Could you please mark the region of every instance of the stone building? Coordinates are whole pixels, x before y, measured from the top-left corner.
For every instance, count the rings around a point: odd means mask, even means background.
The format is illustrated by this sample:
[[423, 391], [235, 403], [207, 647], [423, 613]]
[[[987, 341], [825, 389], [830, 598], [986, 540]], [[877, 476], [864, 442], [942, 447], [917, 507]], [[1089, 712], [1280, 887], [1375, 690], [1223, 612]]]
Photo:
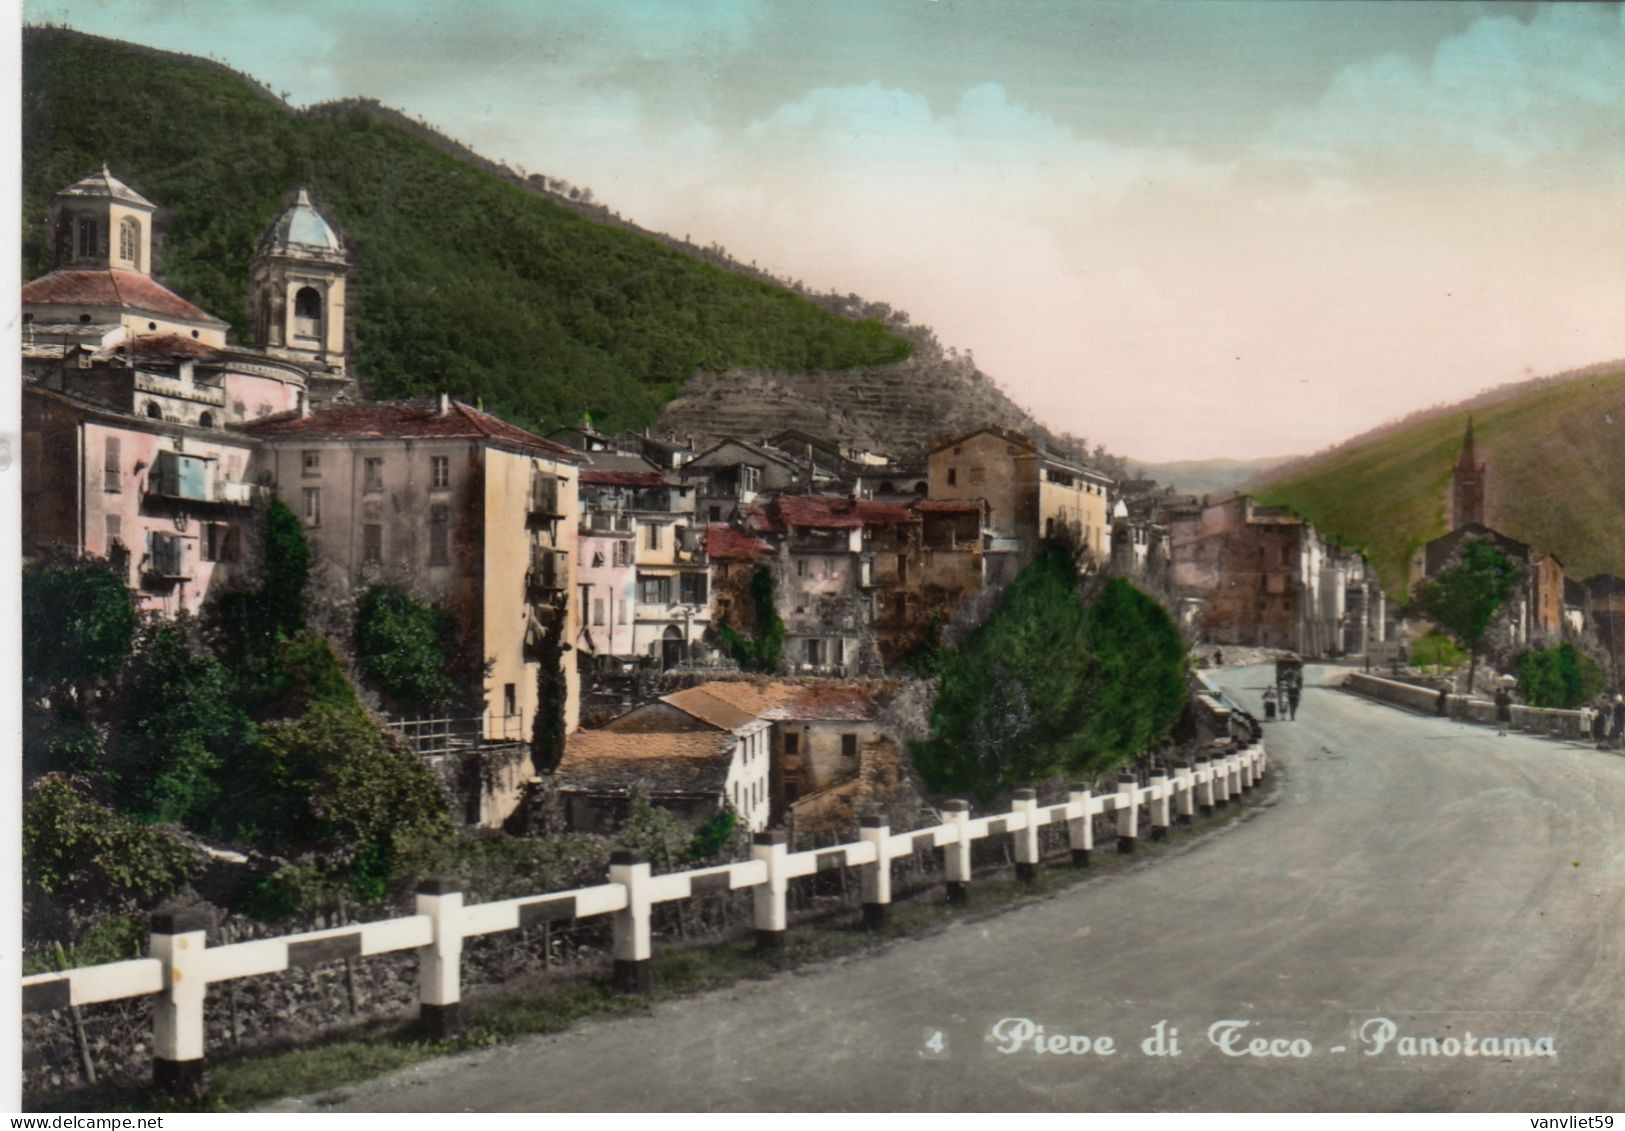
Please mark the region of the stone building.
[[[255, 472], [300, 517], [326, 582], [342, 592], [357, 592], [374, 583], [393, 583], [455, 615], [460, 651], [486, 667], [478, 692], [486, 739], [528, 738], [537, 702], [537, 677], [546, 639], [553, 633], [566, 647], [579, 636], [578, 603], [574, 603], [580, 455], [442, 394], [438, 399], [360, 404], [338, 404], [251, 421], [238, 427], [258, 443]], [[579, 678], [573, 657], [562, 664], [568, 695], [567, 730], [578, 722]]]
[[1217, 643], [1288, 649], [1311, 655], [1362, 654], [1370, 641], [1385, 639], [1386, 606], [1373, 572], [1359, 555], [1328, 544], [1310, 523], [1282, 508], [1262, 506], [1247, 495], [1170, 504], [1161, 512], [1169, 530], [1170, 583], [1175, 599], [1200, 602], [1192, 627], [1205, 639]]
[[746, 531], [775, 545], [774, 575], [777, 608], [786, 630], [780, 670], [786, 674], [847, 676], [874, 662], [875, 658], [866, 646], [871, 640], [870, 603], [861, 588], [859, 556], [863, 547], [864, 519], [855, 500], [837, 496], [781, 495], [765, 506], [748, 509]]
[[1556, 555], [1538, 550], [1479, 523], [1470, 523], [1427, 543], [1414, 552], [1411, 559], [1409, 579], [1412, 592], [1425, 580], [1434, 577], [1458, 563], [1463, 546], [1469, 541], [1487, 541], [1500, 550], [1517, 569], [1520, 580], [1508, 607], [1508, 623], [1513, 644], [1520, 646], [1534, 641], [1560, 639], [1565, 627], [1564, 604], [1565, 582], [1562, 562]]
[[[695, 508], [701, 522], [712, 524], [734, 521], [747, 508], [783, 492], [808, 489], [808, 467], [783, 451], [738, 439], [724, 439], [689, 460], [681, 470], [681, 482], [693, 487], [696, 493]], [[814, 476], [821, 485], [836, 486], [836, 478], [827, 471], [820, 476], [815, 467]]]
[[[1110, 518], [1107, 504], [1112, 478], [1047, 451], [1031, 438], [1007, 428], [988, 426], [948, 438], [932, 447], [929, 458], [929, 498], [933, 500], [986, 501], [988, 518], [986, 546], [990, 575], [1022, 563], [1036, 551], [1041, 540], [1067, 535], [1073, 537], [1095, 562], [1105, 564], [1110, 552]], [[1005, 555], [1010, 566], [995, 566], [995, 555]]]

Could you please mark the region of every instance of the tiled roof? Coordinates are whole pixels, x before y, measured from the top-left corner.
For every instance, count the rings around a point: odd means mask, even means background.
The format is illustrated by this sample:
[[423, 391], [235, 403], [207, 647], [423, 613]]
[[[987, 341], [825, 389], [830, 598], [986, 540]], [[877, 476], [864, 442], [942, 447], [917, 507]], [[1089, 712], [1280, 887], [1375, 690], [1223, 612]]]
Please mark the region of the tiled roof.
[[1031, 437], [1012, 429], [997, 425], [990, 424], [955, 433], [939, 440], [931, 446], [930, 451], [934, 453], [948, 447], [959, 444], [968, 439], [985, 432], [1031, 451], [1037, 451], [1037, 445]]
[[594, 468], [584, 468], [581, 474], [581, 482], [585, 485], [638, 487], [659, 487], [667, 484], [666, 477], [656, 471], [643, 471]]
[[567, 738], [565, 752], [554, 776], [561, 790], [624, 792], [634, 786], [652, 792], [715, 795], [725, 787], [735, 738], [728, 730], [670, 732], [595, 730], [578, 730]]
[[178, 320], [220, 325], [226, 324], [173, 293], [148, 275], [126, 269], [110, 268], [106, 269], [67, 269], [57, 270], [23, 285], [20, 296], [23, 305], [48, 304], [108, 307], [140, 311]]
[[128, 357], [139, 358], [170, 359], [180, 357], [196, 360], [215, 358], [219, 351], [196, 340], [175, 334], [158, 334], [154, 335], [140, 335], [128, 338], [124, 344], [115, 347], [114, 352]]
[[702, 537], [707, 555], [710, 559], [729, 560], [749, 560], [772, 551], [765, 541], [728, 525], [712, 524], [707, 527]]
[[747, 523], [752, 530], [762, 533], [771, 534], [783, 534], [784, 528], [775, 515], [765, 508], [757, 506], [746, 506], [744, 510], [744, 516]]
[[912, 505], [916, 511], [928, 513], [981, 513], [982, 505], [978, 500], [921, 500]]
[[520, 446], [559, 461], [579, 462], [578, 452], [538, 437], [485, 412], [454, 400], [443, 415], [434, 399], [342, 405], [330, 405], [303, 416], [294, 411], [238, 424], [245, 432], [264, 437], [306, 437], [314, 439], [410, 439], [417, 440], [480, 439]]
[[855, 505], [856, 512], [865, 525], [896, 524], [907, 522], [910, 517], [908, 504], [871, 500], [858, 500]]
[[701, 685], [660, 697], [662, 701], [715, 727], [730, 731], [755, 722], [758, 716], [753, 712], [742, 709], [719, 697], [712, 695], [709, 690], [710, 685]]
[[140, 206], [148, 210], [156, 210], [156, 206], [110, 173], [109, 168], [104, 164], [100, 169], [92, 172], [61, 191], [58, 196], [105, 199], [109, 198]]
[[873, 719], [875, 712], [874, 693], [869, 687], [836, 681], [801, 683], [775, 681], [719, 680], [700, 685], [689, 691], [702, 691], [708, 696], [751, 716], [775, 720], [828, 721], [859, 721]]
[[845, 497], [827, 496], [801, 496], [781, 495], [772, 505], [784, 527], [808, 527], [828, 529], [857, 528], [864, 524], [853, 500]]

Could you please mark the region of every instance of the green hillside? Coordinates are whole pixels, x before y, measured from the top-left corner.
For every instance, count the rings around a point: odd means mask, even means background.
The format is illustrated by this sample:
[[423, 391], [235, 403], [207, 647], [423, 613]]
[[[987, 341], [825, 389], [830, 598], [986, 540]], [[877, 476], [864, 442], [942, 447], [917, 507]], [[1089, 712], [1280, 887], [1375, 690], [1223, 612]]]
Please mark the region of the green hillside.
[[[1478, 450], [1489, 466], [1488, 524], [1521, 541], [1558, 553], [1570, 575], [1582, 578], [1601, 572], [1625, 574], [1625, 367], [1526, 392], [1472, 409]], [[1377, 567], [1390, 595], [1404, 593], [1409, 555], [1415, 547], [1446, 532], [1446, 497], [1468, 416], [1465, 410], [1417, 422], [1299, 467], [1254, 492], [1264, 502], [1289, 506], [1345, 545], [1361, 548]]]
[[294, 111], [245, 78], [218, 65], [55, 28], [25, 30], [23, 80], [23, 272], [26, 280], [50, 269], [44, 218], [52, 194], [105, 161], [118, 176], [160, 206], [156, 274], [174, 290], [242, 329], [250, 257], [258, 237], [293, 188], [305, 185], [351, 243], [357, 270], [351, 298], [356, 368], [376, 397], [450, 391], [541, 430], [576, 421], [585, 408], [608, 429], [649, 424], [692, 372], [740, 367], [805, 371], [843, 369], [900, 360], [910, 347], [875, 321], [856, 321], [825, 312], [789, 291], [704, 263], [621, 227], [593, 222], [537, 192], [446, 153], [415, 132], [354, 107]]

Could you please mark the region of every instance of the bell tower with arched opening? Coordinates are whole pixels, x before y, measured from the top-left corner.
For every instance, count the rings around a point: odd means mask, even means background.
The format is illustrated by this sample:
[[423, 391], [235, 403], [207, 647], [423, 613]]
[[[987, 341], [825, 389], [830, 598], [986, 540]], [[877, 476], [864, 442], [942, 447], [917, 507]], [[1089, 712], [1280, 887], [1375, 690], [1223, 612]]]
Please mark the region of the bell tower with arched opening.
[[248, 312], [254, 343], [268, 353], [311, 367], [311, 397], [319, 402], [342, 397], [352, 387], [347, 372], [347, 286], [349, 262], [342, 237], [314, 206], [306, 189], [300, 188], [294, 200], [264, 232], [251, 265]]

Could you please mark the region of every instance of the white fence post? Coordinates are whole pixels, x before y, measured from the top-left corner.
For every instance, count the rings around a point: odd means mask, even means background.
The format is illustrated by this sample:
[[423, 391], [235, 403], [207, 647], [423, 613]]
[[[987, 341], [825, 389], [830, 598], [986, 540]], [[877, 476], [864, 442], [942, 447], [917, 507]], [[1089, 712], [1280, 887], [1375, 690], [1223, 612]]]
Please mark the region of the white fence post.
[[1249, 792], [1254, 787], [1253, 754], [1251, 744], [1241, 752], [1238, 758], [1239, 787], [1242, 792]]
[[888, 849], [890, 834], [889, 822], [885, 816], [867, 815], [861, 818], [859, 834], [860, 840], [873, 845], [876, 853], [876, 861], [862, 866], [861, 875], [863, 921], [866, 928], [875, 929], [884, 925], [892, 899], [891, 888], [891, 867]]
[[1133, 853], [1136, 844], [1138, 828], [1138, 806], [1136, 800], [1137, 779], [1134, 775], [1124, 774], [1118, 777], [1118, 807], [1116, 813], [1116, 822], [1119, 853]]
[[1170, 822], [1169, 779], [1166, 771], [1160, 769], [1150, 774], [1150, 784], [1158, 793], [1150, 802], [1151, 835], [1153, 841], [1163, 841], [1167, 839]]
[[969, 836], [969, 802], [962, 800], [947, 800], [942, 807], [945, 823], [957, 829], [957, 837], [955, 842], [944, 847], [944, 867], [946, 900], [949, 904], [962, 905], [968, 901], [968, 885], [971, 879], [971, 844]]
[[782, 944], [787, 927], [787, 870], [788, 840], [786, 832], [779, 829], [754, 833], [751, 858], [765, 862], [768, 874], [766, 881], [755, 886], [753, 896], [755, 938], [758, 949], [778, 949]]
[[650, 887], [651, 867], [642, 855], [631, 850], [620, 849], [612, 853], [609, 870], [609, 881], [626, 889], [626, 907], [613, 913], [613, 983], [618, 992], [632, 994], [649, 992], [653, 986]]
[[207, 912], [200, 909], [181, 909], [152, 915], [148, 954], [163, 965], [163, 987], [156, 997], [154, 1013], [154, 1053], [153, 1082], [156, 1090], [174, 1097], [200, 1098], [206, 1090], [204, 1007], [206, 991], [205, 962], [206, 932], [212, 920]]
[[1198, 755], [1195, 760], [1195, 772], [1206, 780], [1200, 781], [1197, 787], [1197, 802], [1200, 813], [1204, 818], [1212, 816], [1215, 810], [1215, 795], [1214, 778], [1215, 768], [1210, 757], [1206, 755]]
[[1013, 812], [1025, 814], [1025, 825], [1013, 833], [1016, 879], [1028, 883], [1036, 881], [1039, 858], [1039, 839], [1036, 821], [1037, 809], [1037, 793], [1035, 789], [1025, 788], [1014, 791], [1012, 806]]
[[463, 893], [457, 880], [431, 878], [420, 882], [416, 890], [415, 911], [431, 920], [431, 941], [419, 949], [419, 1024], [426, 1035], [435, 1040], [447, 1039], [461, 1028], [460, 961], [463, 939]]
[[1177, 791], [1176, 812], [1175, 818], [1177, 823], [1182, 826], [1193, 824], [1195, 808], [1195, 800], [1194, 779], [1190, 776], [1192, 768], [1189, 762], [1181, 761], [1174, 763], [1175, 777], [1180, 787]]
[[1074, 866], [1087, 868], [1093, 846], [1093, 834], [1092, 795], [1090, 789], [1075, 785], [1069, 788], [1069, 803], [1081, 806], [1083, 816], [1068, 819], [1067, 823], [1071, 860]]

